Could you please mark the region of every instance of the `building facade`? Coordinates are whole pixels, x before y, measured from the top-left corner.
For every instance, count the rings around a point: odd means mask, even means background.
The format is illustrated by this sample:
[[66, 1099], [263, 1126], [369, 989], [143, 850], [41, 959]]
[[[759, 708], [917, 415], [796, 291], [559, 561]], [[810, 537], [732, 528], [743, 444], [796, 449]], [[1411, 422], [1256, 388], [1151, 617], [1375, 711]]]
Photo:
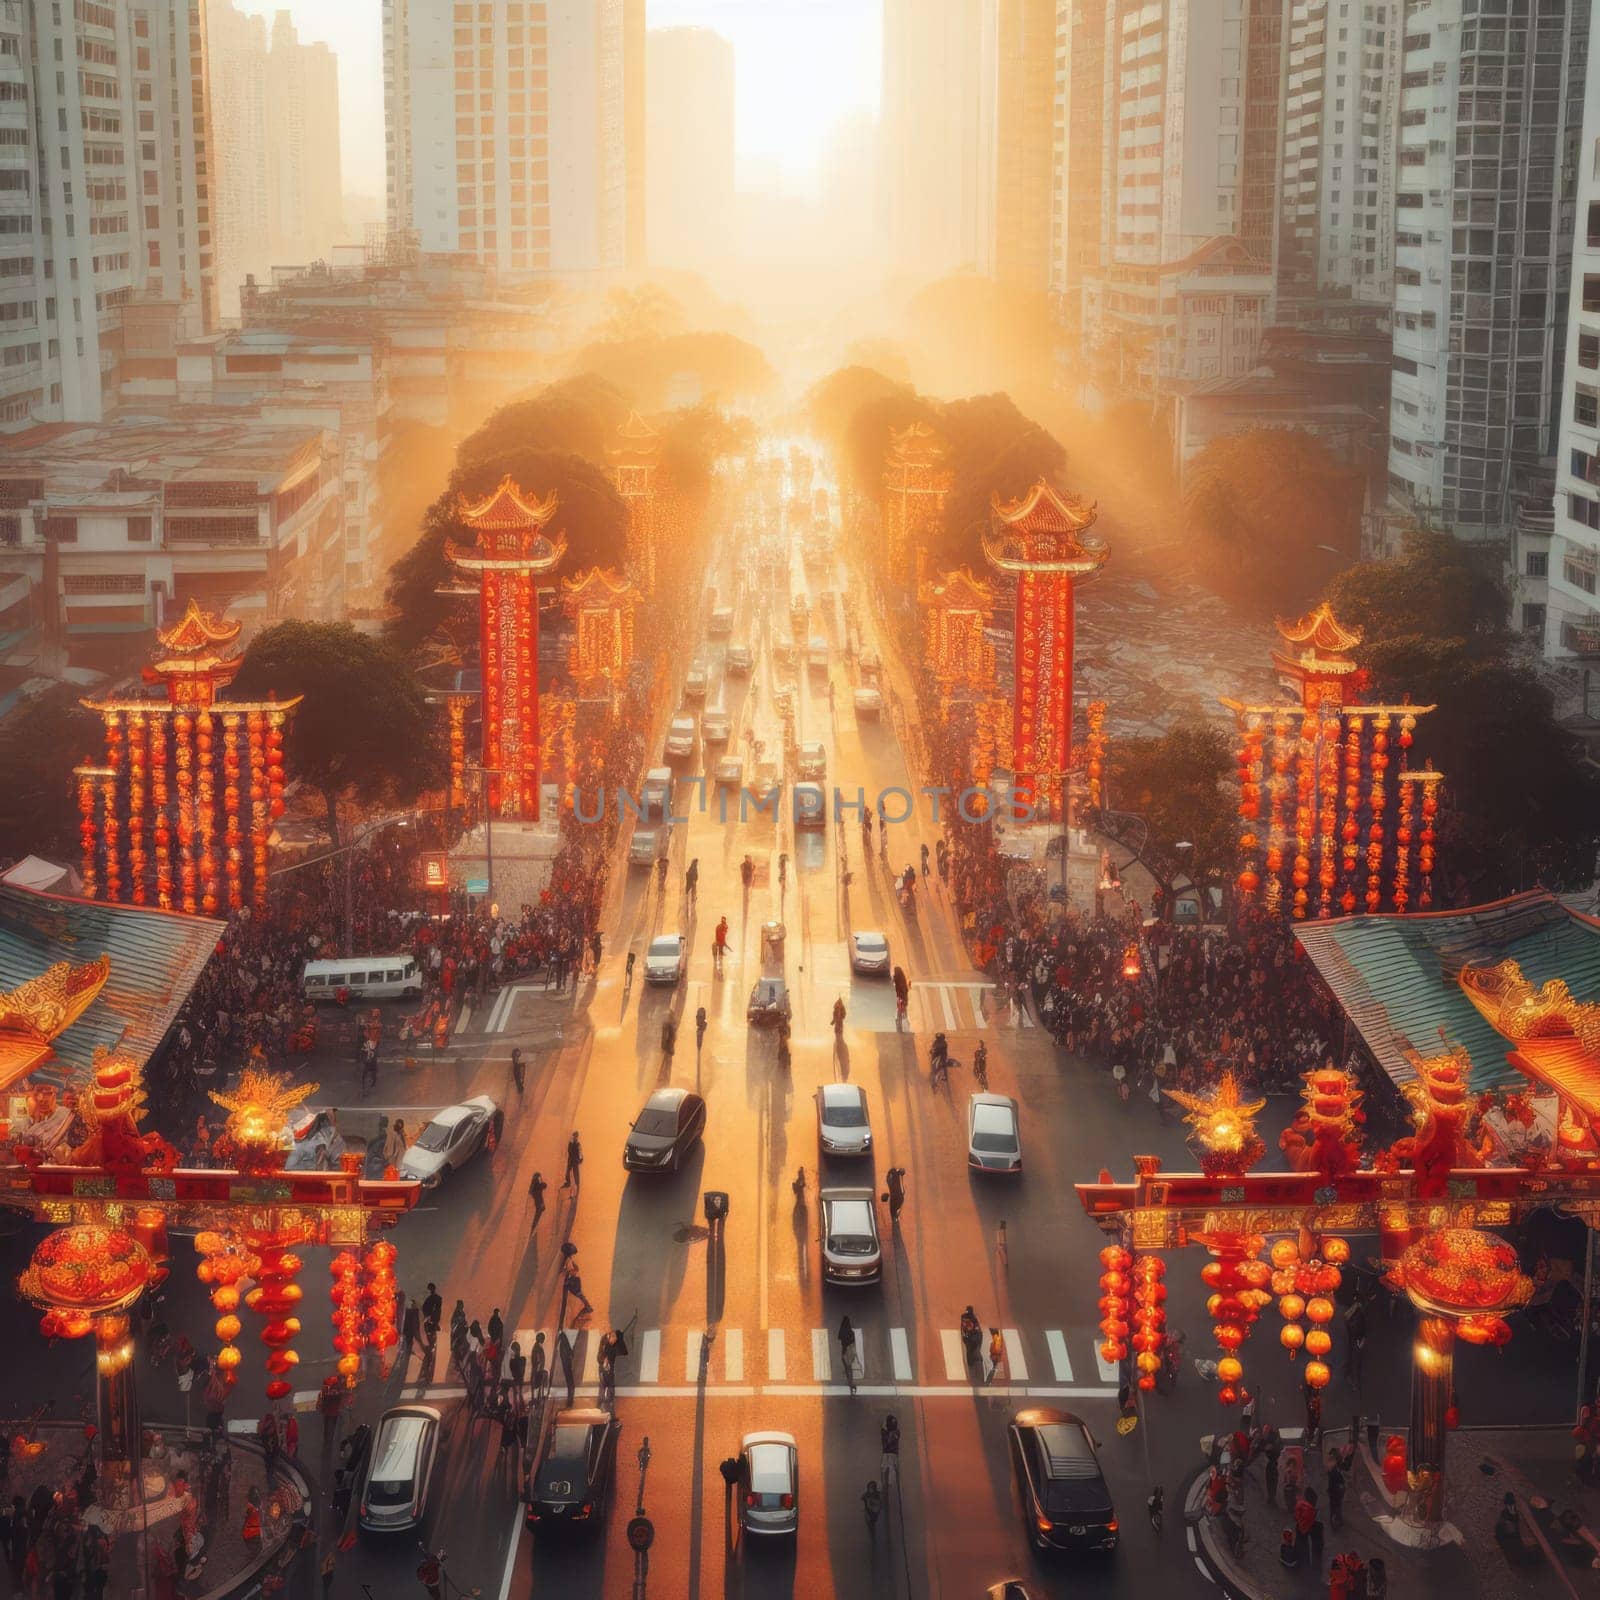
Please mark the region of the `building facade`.
[[1021, 290], [1044, 293], [1051, 284], [1051, 241], [1058, 0], [999, 0], [996, 43], [994, 223], [993, 270], [997, 281]]
[[735, 67], [732, 41], [705, 27], [650, 29], [646, 42], [648, 150], [646, 226], [648, 262], [653, 266], [705, 271], [725, 268], [732, 245], [735, 196]]
[[[1467, 0], [1412, 0], [1403, 17], [1388, 494], [1391, 518], [1425, 521], [1467, 539], [1506, 542], [1541, 467], [1556, 449], [1566, 343], [1575, 197], [1590, 18], [1587, 0], [1552, 0], [1513, 14], [1481, 12]], [[1543, 613], [1523, 611], [1523, 627], [1543, 631]]]
[[629, 260], [629, 217], [640, 227], [637, 182], [629, 189], [629, 143], [641, 110], [627, 86], [645, 67], [637, 52], [643, 38], [629, 0], [383, 0], [388, 227], [426, 252], [471, 255], [506, 275], [581, 274], [621, 269]]

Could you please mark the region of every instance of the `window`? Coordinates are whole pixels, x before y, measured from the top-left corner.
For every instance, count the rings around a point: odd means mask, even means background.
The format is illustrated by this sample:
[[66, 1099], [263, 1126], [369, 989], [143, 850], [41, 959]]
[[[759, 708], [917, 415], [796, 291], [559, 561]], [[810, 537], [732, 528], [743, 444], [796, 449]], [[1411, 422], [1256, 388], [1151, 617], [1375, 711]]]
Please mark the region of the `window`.
[[142, 542], [149, 543], [152, 539], [152, 518], [148, 516], [138, 517], [127, 518], [127, 537], [130, 542]]
[[56, 515], [43, 517], [42, 529], [45, 540], [63, 543], [76, 543], [78, 536], [77, 517]]
[[1575, 557], [1569, 554], [1565, 559], [1563, 565], [1563, 575], [1567, 583], [1591, 595], [1596, 593], [1597, 581], [1596, 566], [1593, 557]]
[[1574, 422], [1591, 427], [1600, 426], [1600, 392], [1588, 385], [1578, 384], [1575, 391], [1574, 402]]
[[1583, 279], [1582, 298], [1582, 306], [1585, 312], [1600, 312], [1600, 274], [1586, 274]]
[[1530, 634], [1543, 634], [1545, 624], [1546, 606], [1541, 603], [1524, 603], [1522, 607], [1522, 632]]
[[1548, 573], [1548, 552], [1540, 551], [1531, 551], [1527, 553], [1525, 564], [1525, 572], [1527, 576], [1537, 578], [1545, 578]]
[[[1568, 493], [1568, 509], [1571, 520], [1591, 529], [1600, 531], [1600, 502], [1575, 493]], [[1574, 581], [1570, 575], [1571, 558], [1568, 557], [1568, 582]], [[1587, 586], [1589, 592], [1594, 592], [1592, 576]]]
[[1600, 332], [1579, 331], [1577, 358], [1580, 366], [1592, 369], [1600, 367]]

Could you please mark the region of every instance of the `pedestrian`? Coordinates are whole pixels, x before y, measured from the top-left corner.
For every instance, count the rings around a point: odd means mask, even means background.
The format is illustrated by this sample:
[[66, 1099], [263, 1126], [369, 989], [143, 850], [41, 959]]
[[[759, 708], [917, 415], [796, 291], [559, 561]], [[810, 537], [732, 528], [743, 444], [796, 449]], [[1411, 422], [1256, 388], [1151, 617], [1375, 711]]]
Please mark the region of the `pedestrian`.
[[869, 1480], [862, 1494], [861, 1498], [870, 1539], [874, 1537], [877, 1523], [882, 1507], [882, 1496], [877, 1480]]
[[1002, 1334], [998, 1327], [990, 1327], [989, 1352], [990, 1369], [986, 1381], [991, 1382], [996, 1378], [1005, 1359], [1005, 1348]]
[[421, 1330], [421, 1314], [420, 1305], [414, 1300], [408, 1298], [402, 1324], [402, 1339], [403, 1343], [402, 1360], [408, 1359], [415, 1344], [419, 1342]]
[[837, 1333], [841, 1359], [851, 1395], [856, 1394], [857, 1343], [855, 1331], [849, 1316], [845, 1315], [841, 1320]]
[[1302, 1384], [1305, 1413], [1305, 1425], [1304, 1438], [1307, 1446], [1314, 1447], [1320, 1443], [1322, 1428], [1322, 1402], [1320, 1391], [1308, 1381]]
[[697, 900], [698, 870], [698, 858], [694, 858], [690, 862], [685, 872], [684, 885], [686, 899], [693, 905]]
[[1297, 1450], [1289, 1453], [1282, 1466], [1282, 1499], [1285, 1510], [1293, 1514], [1298, 1501], [1303, 1480], [1303, 1466], [1301, 1452]]
[[214, 1444], [222, 1432], [229, 1389], [221, 1370], [214, 1368], [204, 1391], [203, 1398], [206, 1426], [211, 1435]]
[[496, 1306], [491, 1312], [486, 1329], [489, 1341], [497, 1345], [502, 1344], [504, 1336], [504, 1324], [500, 1309]]
[[1269, 1505], [1276, 1505], [1278, 1496], [1279, 1470], [1279, 1460], [1282, 1449], [1282, 1442], [1275, 1428], [1271, 1428], [1267, 1437], [1263, 1440], [1262, 1449], [1265, 1465], [1266, 1497]]
[[[252, 1556], [259, 1550], [262, 1536], [260, 1490], [256, 1485], [252, 1484], [247, 1491], [245, 1511], [241, 1529], [241, 1537]], [[186, 1560], [179, 1565], [187, 1566]]]
[[997, 1222], [995, 1241], [996, 1263], [1003, 1271], [1008, 1265], [1008, 1254], [1006, 1222], [1003, 1218]]
[[291, 1461], [298, 1462], [299, 1427], [297, 1415], [291, 1411], [285, 1421], [283, 1431], [283, 1451]]
[[1243, 1401], [1240, 1417], [1240, 1429], [1248, 1435], [1254, 1430], [1257, 1408], [1257, 1397], [1255, 1393], [1246, 1390], [1241, 1392]]
[[582, 1149], [578, 1131], [575, 1129], [570, 1136], [566, 1151], [566, 1166], [562, 1189], [570, 1188], [576, 1193], [579, 1187], [580, 1170], [583, 1159]]
[[905, 1200], [904, 1180], [906, 1175], [906, 1169], [902, 1167], [891, 1167], [886, 1175], [887, 1187], [887, 1195], [892, 1224], [897, 1223]]
[[548, 1385], [549, 1377], [544, 1333], [538, 1331], [529, 1357], [528, 1374], [530, 1400], [541, 1400]]
[[514, 1394], [520, 1398], [527, 1371], [527, 1358], [522, 1352], [520, 1343], [514, 1340], [510, 1347], [508, 1363], [508, 1380]]
[[562, 1313], [564, 1318], [565, 1303], [569, 1297], [578, 1301], [582, 1307], [579, 1315], [591, 1315], [594, 1309], [584, 1292], [580, 1273], [575, 1264], [569, 1266], [563, 1281]]
[[729, 1507], [732, 1503], [739, 1482], [741, 1471], [739, 1459], [731, 1456], [719, 1463], [719, 1472], [725, 1484], [725, 1518]]
[[573, 1352], [573, 1341], [566, 1337], [558, 1335], [558, 1352], [566, 1387], [566, 1405], [569, 1409], [574, 1405], [576, 1379]]
[[1337, 1452], [1331, 1452], [1327, 1458], [1327, 1469], [1326, 1486], [1328, 1498], [1329, 1526], [1333, 1532], [1339, 1532], [1343, 1525], [1343, 1508], [1346, 1491], [1346, 1480]]
[[1311, 1545], [1311, 1531], [1316, 1519], [1315, 1502], [1307, 1496], [1315, 1491], [1309, 1491], [1298, 1498], [1293, 1509], [1294, 1520], [1297, 1564], [1303, 1566], [1309, 1563]]
[[514, 1048], [511, 1055], [511, 1065], [514, 1082], [519, 1096], [525, 1092], [525, 1082], [526, 1072], [522, 1049]]
[[279, 1428], [275, 1413], [269, 1410], [262, 1417], [257, 1429], [258, 1441], [262, 1450], [268, 1484], [275, 1481], [279, 1453], [281, 1446]]
[[887, 1415], [881, 1427], [880, 1436], [881, 1443], [880, 1474], [885, 1492], [892, 1472], [898, 1484], [899, 1477], [900, 1429], [896, 1418], [892, 1413]]
[[533, 1215], [530, 1227], [530, 1236], [535, 1232], [546, 1209], [545, 1195], [548, 1186], [540, 1171], [534, 1171], [527, 1192], [533, 1203]]
[[661, 1049], [664, 1057], [670, 1062], [674, 1054], [676, 1031], [676, 1021], [670, 1013], [663, 1018], [661, 1026]]

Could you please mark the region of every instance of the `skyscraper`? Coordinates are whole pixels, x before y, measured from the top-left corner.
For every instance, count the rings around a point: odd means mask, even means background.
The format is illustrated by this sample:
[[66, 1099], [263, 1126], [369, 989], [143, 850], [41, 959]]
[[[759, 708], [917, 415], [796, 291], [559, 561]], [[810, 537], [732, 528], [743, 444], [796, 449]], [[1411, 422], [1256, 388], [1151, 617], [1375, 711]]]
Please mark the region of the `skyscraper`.
[[343, 231], [343, 212], [337, 60], [326, 43], [301, 43], [288, 11], [278, 11], [273, 20], [266, 76], [266, 142], [269, 251], [273, 264], [297, 265], [325, 256]]
[[[136, 297], [176, 303], [178, 328], [197, 332], [213, 326], [217, 309], [211, 232], [209, 172], [210, 113], [204, 8], [200, 0], [165, 0], [142, 9], [77, 0], [71, 5], [0, 8], [0, 127], [5, 130], [0, 177], [0, 427], [25, 427], [30, 420], [95, 420], [101, 416], [103, 395], [116, 392], [123, 355], [125, 310]], [[61, 71], [57, 61], [76, 63], [76, 71]]]
[[999, 0], [996, 35], [994, 227], [993, 270], [998, 281], [1022, 289], [1044, 293], [1050, 282], [1051, 196], [1055, 88], [1056, 0]]
[[735, 67], [732, 41], [708, 29], [693, 26], [650, 30], [647, 36], [647, 133], [649, 156], [646, 221], [647, 255], [650, 265], [703, 271], [725, 265], [732, 242], [735, 138]]
[[212, 173], [216, 197], [214, 224], [221, 314], [229, 318], [239, 314], [239, 286], [249, 274], [265, 283], [272, 260], [268, 214], [267, 56], [269, 43], [265, 17], [244, 14], [229, 0], [212, 0], [208, 7], [208, 37], [214, 108]]
[[1590, 21], [1590, 0], [1552, 0], [1509, 14], [1482, 14], [1472, 0], [1413, 0], [1405, 12], [1400, 117], [1389, 470], [1389, 504], [1399, 516], [1423, 519], [1469, 539], [1504, 539], [1517, 512], [1516, 493], [1555, 448], [1567, 318], [1576, 164]]
[[388, 226], [427, 252], [468, 253], [509, 274], [619, 269], [629, 259], [629, 129], [640, 109], [628, 96], [629, 76], [644, 70], [628, 47], [643, 42], [633, 21], [633, 0], [383, 0]]

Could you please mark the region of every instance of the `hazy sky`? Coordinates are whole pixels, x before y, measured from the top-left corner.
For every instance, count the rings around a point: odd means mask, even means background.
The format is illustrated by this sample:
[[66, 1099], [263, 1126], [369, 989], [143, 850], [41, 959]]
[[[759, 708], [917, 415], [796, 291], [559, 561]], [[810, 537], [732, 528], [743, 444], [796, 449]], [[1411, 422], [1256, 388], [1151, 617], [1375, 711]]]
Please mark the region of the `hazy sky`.
[[[798, 175], [808, 174], [829, 127], [843, 111], [860, 106], [876, 108], [879, 90], [881, 0], [647, 0], [651, 27], [691, 24], [713, 27], [734, 41], [738, 90], [737, 131], [741, 169], [758, 171], [775, 159]], [[235, 0], [242, 10], [268, 15], [289, 9], [302, 39], [327, 41], [339, 57], [344, 185], [348, 190], [382, 196], [384, 179], [380, 0]]]

